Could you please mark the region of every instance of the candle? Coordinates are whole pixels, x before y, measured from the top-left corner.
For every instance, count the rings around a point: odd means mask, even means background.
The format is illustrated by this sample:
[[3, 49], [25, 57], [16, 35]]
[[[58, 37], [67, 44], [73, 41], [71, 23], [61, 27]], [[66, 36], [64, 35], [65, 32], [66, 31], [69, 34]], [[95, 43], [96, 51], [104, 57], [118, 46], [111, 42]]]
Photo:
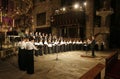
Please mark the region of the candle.
[[14, 28], [14, 24], [15, 20], [13, 18], [13, 26]]
[[1, 23], [2, 21], [2, 10], [1, 12]]

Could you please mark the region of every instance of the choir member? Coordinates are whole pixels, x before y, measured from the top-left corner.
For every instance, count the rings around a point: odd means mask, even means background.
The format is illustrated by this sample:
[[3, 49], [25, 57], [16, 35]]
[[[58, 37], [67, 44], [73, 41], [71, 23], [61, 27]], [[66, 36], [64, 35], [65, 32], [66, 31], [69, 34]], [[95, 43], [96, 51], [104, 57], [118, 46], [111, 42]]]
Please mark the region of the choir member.
[[39, 50], [35, 47], [34, 43], [34, 39], [31, 37], [30, 37], [28, 42], [26, 42], [26, 62], [27, 60], [26, 65], [26, 69], [28, 74], [33, 74], [34, 72], [34, 57], [33, 50]]
[[95, 48], [96, 41], [93, 35], [92, 38], [91, 46], [92, 50], [92, 57], [95, 57], [95, 52], [94, 54]]
[[19, 69], [22, 70], [26, 70], [26, 58], [25, 60], [26, 56], [26, 49], [25, 51], [26, 47], [26, 39], [25, 38], [21, 38], [21, 40], [18, 44], [19, 48], [18, 57], [18, 61]]

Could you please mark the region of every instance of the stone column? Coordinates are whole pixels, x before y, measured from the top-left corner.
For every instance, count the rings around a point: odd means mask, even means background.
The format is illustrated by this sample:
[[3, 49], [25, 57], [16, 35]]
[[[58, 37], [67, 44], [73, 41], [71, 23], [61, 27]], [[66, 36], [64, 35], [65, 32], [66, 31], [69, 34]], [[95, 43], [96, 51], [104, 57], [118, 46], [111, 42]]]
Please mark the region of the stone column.
[[93, 28], [94, 30], [93, 23], [94, 25], [93, 20], [94, 15], [93, 17], [94, 7], [93, 9], [94, 5], [94, 0], [86, 0], [87, 4], [85, 9], [86, 11], [86, 36], [87, 38], [93, 35], [93, 30], [94, 32]]

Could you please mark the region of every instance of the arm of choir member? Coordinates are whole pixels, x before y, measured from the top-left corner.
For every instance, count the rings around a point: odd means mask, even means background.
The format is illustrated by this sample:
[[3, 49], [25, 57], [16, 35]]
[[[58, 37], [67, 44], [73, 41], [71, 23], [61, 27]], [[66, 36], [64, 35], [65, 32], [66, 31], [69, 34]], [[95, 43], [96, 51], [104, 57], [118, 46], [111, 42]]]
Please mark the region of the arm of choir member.
[[33, 44], [32, 45], [32, 46], [34, 50], [38, 50], [36, 46]]

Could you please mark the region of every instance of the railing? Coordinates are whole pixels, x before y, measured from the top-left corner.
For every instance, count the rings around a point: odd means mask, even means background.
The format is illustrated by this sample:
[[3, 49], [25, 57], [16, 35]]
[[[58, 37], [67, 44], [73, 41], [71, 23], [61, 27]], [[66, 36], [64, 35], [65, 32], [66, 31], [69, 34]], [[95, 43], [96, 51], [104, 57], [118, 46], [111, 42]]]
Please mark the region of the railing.
[[104, 65], [100, 63], [99, 63], [91, 69], [82, 76], [78, 79], [101, 79], [101, 72], [104, 67]]
[[109, 56], [106, 58], [105, 67], [105, 79], [120, 79], [120, 60], [118, 60], [118, 52], [115, 52], [113, 53]]

